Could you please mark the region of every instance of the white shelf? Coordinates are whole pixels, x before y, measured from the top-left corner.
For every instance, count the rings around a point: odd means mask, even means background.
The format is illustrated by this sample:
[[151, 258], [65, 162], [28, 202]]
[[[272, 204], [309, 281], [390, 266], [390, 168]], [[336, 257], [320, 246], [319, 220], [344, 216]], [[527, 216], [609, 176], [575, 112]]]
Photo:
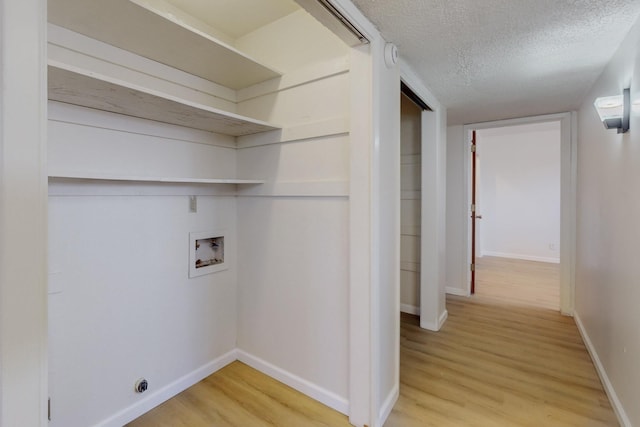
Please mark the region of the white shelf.
[[129, 82], [119, 80], [58, 63], [50, 63], [48, 69], [49, 99], [66, 103], [152, 120], [234, 136], [248, 135], [278, 129], [275, 125], [224, 111], [208, 106], [192, 102], [153, 90], [137, 86]]
[[49, 22], [106, 43], [236, 90], [280, 76], [279, 72], [253, 59], [226, 43], [189, 25], [169, 11], [154, 7], [151, 2], [136, 0], [137, 4], [128, 0], [49, 0], [48, 5]]
[[67, 179], [76, 180], [89, 180], [112, 181], [143, 182], [170, 183], [199, 184], [224, 184], [253, 185], [263, 184], [266, 182], [262, 180], [223, 179], [211, 179], [189, 178], [156, 177], [140, 176], [128, 176], [116, 175], [94, 174], [89, 173], [87, 174], [50, 174], [48, 179], [53, 180]]

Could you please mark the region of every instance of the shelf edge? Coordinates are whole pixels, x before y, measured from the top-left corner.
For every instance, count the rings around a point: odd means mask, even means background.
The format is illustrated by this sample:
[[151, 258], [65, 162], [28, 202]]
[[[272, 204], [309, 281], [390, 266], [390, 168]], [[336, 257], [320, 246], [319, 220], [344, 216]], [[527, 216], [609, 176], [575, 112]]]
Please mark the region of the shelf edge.
[[141, 182], [172, 183], [199, 184], [224, 184], [253, 185], [263, 184], [267, 181], [261, 180], [227, 179], [193, 178], [161, 177], [128, 176], [122, 175], [79, 174], [78, 174], [51, 174], [47, 177], [51, 180], [87, 180], [110, 181]]

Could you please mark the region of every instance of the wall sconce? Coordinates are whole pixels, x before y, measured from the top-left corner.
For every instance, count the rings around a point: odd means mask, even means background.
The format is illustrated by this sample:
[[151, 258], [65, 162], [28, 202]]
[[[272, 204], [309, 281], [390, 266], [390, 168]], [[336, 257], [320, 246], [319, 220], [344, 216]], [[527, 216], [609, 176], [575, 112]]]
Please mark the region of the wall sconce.
[[623, 89], [623, 95], [597, 98], [594, 103], [594, 105], [599, 115], [600, 119], [603, 123], [606, 129], [617, 129], [617, 133], [624, 133], [629, 130], [630, 114], [630, 88]]

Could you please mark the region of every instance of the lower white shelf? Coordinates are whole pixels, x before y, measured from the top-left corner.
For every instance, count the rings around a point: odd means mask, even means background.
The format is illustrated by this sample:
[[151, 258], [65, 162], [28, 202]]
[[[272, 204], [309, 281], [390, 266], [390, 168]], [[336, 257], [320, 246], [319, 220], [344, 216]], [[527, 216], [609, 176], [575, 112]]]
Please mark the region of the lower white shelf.
[[48, 179], [53, 180], [65, 179], [82, 180], [120, 181], [141, 182], [174, 183], [199, 184], [227, 184], [254, 185], [263, 184], [267, 181], [261, 180], [224, 179], [192, 178], [162, 177], [136, 176], [110, 175], [98, 174], [50, 174]]

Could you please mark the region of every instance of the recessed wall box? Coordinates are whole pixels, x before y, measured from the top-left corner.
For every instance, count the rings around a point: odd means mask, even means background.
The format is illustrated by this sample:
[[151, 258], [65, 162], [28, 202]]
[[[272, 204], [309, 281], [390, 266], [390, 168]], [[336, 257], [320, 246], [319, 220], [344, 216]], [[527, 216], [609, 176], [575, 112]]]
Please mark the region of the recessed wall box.
[[217, 272], [228, 268], [228, 264], [225, 263], [225, 236], [223, 232], [191, 232], [190, 237], [189, 276], [191, 278]]

